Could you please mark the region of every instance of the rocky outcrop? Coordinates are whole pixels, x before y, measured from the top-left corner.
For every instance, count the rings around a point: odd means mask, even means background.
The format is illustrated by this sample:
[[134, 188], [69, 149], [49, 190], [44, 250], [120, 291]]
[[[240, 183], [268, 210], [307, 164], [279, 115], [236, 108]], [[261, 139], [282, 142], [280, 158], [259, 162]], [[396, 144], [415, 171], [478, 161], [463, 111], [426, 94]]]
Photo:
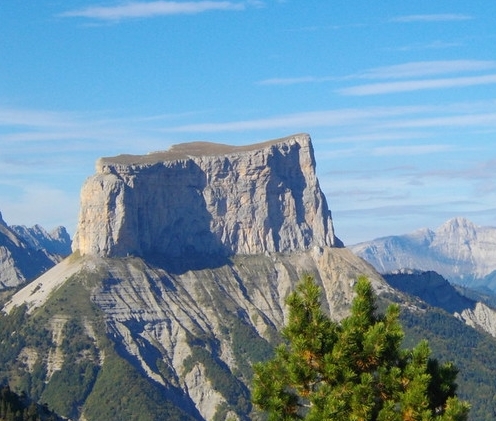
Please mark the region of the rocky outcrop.
[[50, 233], [44, 230], [41, 226], [37, 225], [31, 228], [23, 226], [8, 226], [2, 217], [0, 212], [0, 290], [6, 288], [15, 287], [35, 278], [39, 276], [59, 262], [70, 253], [70, 246], [71, 240], [64, 227], [60, 227]]
[[171, 256], [256, 254], [267, 252], [289, 252], [307, 250], [314, 246], [336, 246], [341, 244], [334, 234], [331, 216], [325, 197], [320, 189], [315, 172], [315, 161], [311, 141], [308, 135], [296, 135], [250, 146], [239, 147], [202, 142], [177, 145], [167, 151], [141, 156], [122, 155], [98, 160], [96, 167], [97, 173], [88, 179], [82, 188], [80, 218], [72, 249], [81, 253], [112, 257], [132, 255], [144, 256], [156, 254]]
[[480, 302], [477, 302], [474, 308], [468, 308], [463, 310], [461, 314], [457, 314], [457, 316], [470, 326], [481, 329], [486, 332], [490, 334], [494, 337], [496, 337], [496, 311], [485, 304]]
[[349, 247], [354, 253], [371, 263], [379, 272], [384, 273], [406, 268], [427, 271], [431, 270], [440, 274], [451, 282], [474, 288], [485, 287], [496, 291], [496, 280], [494, 275], [496, 270], [496, 227], [484, 227], [478, 226], [463, 218], [453, 218], [434, 231], [427, 229], [421, 229], [410, 234], [385, 237], [354, 245]]

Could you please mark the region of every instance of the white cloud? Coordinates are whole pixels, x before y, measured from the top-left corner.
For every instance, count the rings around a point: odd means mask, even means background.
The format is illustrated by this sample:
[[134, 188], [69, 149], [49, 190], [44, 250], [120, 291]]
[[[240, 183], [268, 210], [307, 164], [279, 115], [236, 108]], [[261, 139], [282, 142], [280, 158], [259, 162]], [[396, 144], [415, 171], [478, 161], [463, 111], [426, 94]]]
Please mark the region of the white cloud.
[[[46, 185], [36, 184], [24, 185], [21, 195], [15, 198], [11, 197], [2, 201], [2, 211], [3, 218], [8, 225], [24, 225], [31, 226], [37, 224], [42, 225], [45, 229], [50, 230], [59, 225], [65, 226], [72, 235], [76, 227], [76, 223], [78, 215], [78, 198], [79, 192], [68, 193]], [[36, 209], [35, 213], [32, 209]]]
[[488, 126], [492, 127], [496, 126], [496, 113], [491, 113], [472, 114], [464, 115], [455, 115], [421, 118], [412, 118], [407, 120], [393, 121], [378, 124], [377, 127], [394, 128], [424, 128], [431, 127], [435, 128], [446, 127], [474, 127]]
[[391, 78], [396, 79], [405, 78], [420, 77], [432, 75], [460, 72], [488, 70], [496, 68], [496, 61], [470, 60], [440, 60], [436, 61], [424, 61], [412, 62], [395, 65], [373, 68], [360, 74], [355, 77], [371, 79], [386, 79]]
[[65, 17], [82, 17], [103, 20], [117, 20], [133, 18], [145, 18], [168, 15], [187, 14], [196, 14], [214, 10], [229, 11], [244, 10], [246, 4], [228, 1], [209, 1], [187, 2], [165, 1], [155, 1], [151, 2], [130, 2], [125, 4], [114, 6], [94, 6], [79, 10], [75, 10], [62, 13], [60, 16]]
[[436, 40], [428, 43], [415, 43], [410, 45], [406, 45], [397, 47], [389, 47], [384, 49], [387, 51], [410, 51], [421, 50], [442, 49], [458, 47], [466, 45], [464, 42], [446, 42], [444, 41]]
[[458, 14], [419, 14], [415, 15], [408, 15], [395, 17], [390, 21], [395, 22], [407, 22], [405, 23], [414, 22], [428, 22], [451, 21], [458, 21], [471, 20], [474, 18], [470, 15]]
[[289, 114], [277, 116], [269, 118], [229, 122], [225, 123], [207, 123], [193, 124], [166, 128], [163, 132], [202, 132], [206, 133], [251, 130], [261, 130], [279, 128], [291, 129], [294, 128], [315, 127], [345, 126], [365, 121], [373, 121], [376, 119], [423, 112], [433, 109], [431, 107], [402, 106], [398, 107], [385, 107], [355, 108], [332, 110], [327, 110]]
[[452, 150], [452, 145], [441, 144], [437, 145], [433, 145], [417, 145], [397, 146], [377, 147], [373, 149], [372, 154], [376, 156], [396, 156], [405, 155], [409, 156], [414, 155], [420, 155], [436, 153], [444, 153]]
[[269, 78], [256, 82], [257, 85], [288, 85], [310, 83], [320, 83], [334, 81], [341, 81], [357, 79], [393, 79], [412, 78], [453, 73], [469, 72], [489, 70], [496, 68], [496, 61], [490, 60], [435, 60], [431, 61], [418, 61], [374, 68], [358, 73], [340, 77], [330, 76], [324, 76], [322, 77], [312, 76]]
[[360, 96], [386, 94], [426, 90], [452, 88], [456, 88], [479, 85], [492, 84], [496, 83], [496, 74], [468, 77], [446, 78], [419, 80], [415, 80], [396, 82], [378, 83], [354, 86], [337, 90], [338, 93], [349, 96]]

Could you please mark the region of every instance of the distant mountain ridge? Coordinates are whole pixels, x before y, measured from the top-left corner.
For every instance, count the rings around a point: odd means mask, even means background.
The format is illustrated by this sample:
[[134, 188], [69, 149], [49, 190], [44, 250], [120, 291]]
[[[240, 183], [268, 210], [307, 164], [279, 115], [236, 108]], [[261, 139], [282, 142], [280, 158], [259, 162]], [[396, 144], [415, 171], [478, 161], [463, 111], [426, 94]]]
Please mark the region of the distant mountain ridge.
[[0, 212], [0, 290], [18, 286], [41, 275], [71, 253], [71, 239], [65, 228], [60, 226], [49, 232], [39, 225], [29, 228], [22, 225], [15, 225], [9, 226], [3, 219]]
[[458, 217], [449, 220], [434, 231], [426, 228], [420, 229], [409, 234], [384, 237], [349, 246], [354, 253], [369, 262], [381, 273], [386, 273], [405, 268], [427, 271], [434, 271], [440, 274], [451, 282], [477, 289], [489, 289], [496, 292], [496, 227], [486, 227], [478, 226], [464, 218]]
[[468, 297], [459, 292], [459, 291], [438, 273], [431, 271], [407, 270], [404, 269], [383, 275], [384, 279], [393, 287], [408, 294], [419, 298], [426, 303], [434, 307], [441, 308], [461, 320], [469, 326], [480, 329], [496, 338], [496, 310], [492, 307], [483, 302]]

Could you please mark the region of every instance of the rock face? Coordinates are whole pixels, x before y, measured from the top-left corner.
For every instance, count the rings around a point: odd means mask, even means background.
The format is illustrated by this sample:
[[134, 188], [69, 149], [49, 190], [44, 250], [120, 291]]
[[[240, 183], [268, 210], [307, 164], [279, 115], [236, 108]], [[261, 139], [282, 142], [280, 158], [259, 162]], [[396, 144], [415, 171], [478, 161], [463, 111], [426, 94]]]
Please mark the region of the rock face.
[[238, 147], [202, 142], [178, 145], [165, 152], [158, 152], [143, 156], [122, 155], [112, 158], [102, 158], [96, 163], [97, 174], [88, 179], [82, 189], [79, 223], [72, 250], [78, 250], [82, 255], [89, 254], [111, 257], [132, 255], [143, 256], [157, 254], [169, 256], [256, 254], [266, 252], [288, 252], [306, 250], [314, 246], [337, 246], [341, 244], [334, 234], [331, 215], [315, 174], [315, 160], [309, 135], [297, 135], [250, 146]]
[[381, 273], [385, 273], [404, 268], [417, 269], [425, 271], [435, 271], [452, 282], [474, 288], [486, 287], [496, 292], [496, 280], [494, 275], [496, 270], [496, 227], [480, 227], [463, 218], [455, 218], [446, 222], [436, 230], [422, 229], [406, 235], [385, 237], [354, 245], [349, 247], [354, 253], [368, 261]]
[[44, 230], [41, 226], [37, 225], [31, 228], [23, 226], [8, 226], [3, 219], [0, 212], [0, 290], [6, 288], [15, 287], [24, 283], [37, 277], [60, 261], [65, 257], [70, 254], [70, 248], [71, 240], [64, 227], [60, 227], [50, 233]]

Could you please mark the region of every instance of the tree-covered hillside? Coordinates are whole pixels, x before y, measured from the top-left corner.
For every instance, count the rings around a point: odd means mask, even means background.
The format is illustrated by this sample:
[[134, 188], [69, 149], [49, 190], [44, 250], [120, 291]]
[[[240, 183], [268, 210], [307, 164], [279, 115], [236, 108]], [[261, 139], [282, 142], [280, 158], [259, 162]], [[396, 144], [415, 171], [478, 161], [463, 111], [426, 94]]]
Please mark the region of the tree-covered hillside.
[[[58, 414], [77, 419], [83, 409], [86, 420], [117, 419], [124, 421], [144, 421], [170, 419], [188, 421], [204, 419], [185, 398], [178, 386], [180, 380], [156, 353], [160, 346], [143, 340], [139, 343], [147, 363], [167, 381], [166, 387], [152, 380], [126, 350], [121, 339], [106, 327], [105, 315], [91, 299], [92, 286], [101, 281], [97, 276], [86, 274], [68, 280], [50, 299], [44, 306], [28, 315], [25, 307], [18, 307], [8, 315], [0, 311], [0, 381], [19, 394], [23, 391], [38, 402], [45, 402]], [[432, 356], [442, 362], [453, 361], [460, 371], [457, 378], [459, 397], [471, 403], [469, 421], [488, 421], [496, 418], [496, 339], [470, 328], [446, 312], [432, 308], [412, 298], [409, 305], [403, 300], [410, 300], [402, 294], [379, 294], [378, 303], [382, 311], [393, 301], [401, 304], [400, 319], [405, 332], [404, 347], [410, 348], [423, 339], [428, 339], [432, 352]], [[225, 396], [225, 405], [216, 409], [215, 421], [225, 421], [234, 409], [244, 414], [244, 419], [259, 419], [251, 412], [250, 389], [253, 362], [268, 360], [272, 355], [269, 343], [258, 335], [241, 308], [231, 300], [227, 306], [224, 290], [208, 288], [204, 282], [200, 294], [206, 302], [201, 305], [214, 307], [224, 323], [216, 338], [194, 332], [187, 339], [192, 353], [185, 359], [181, 376], [192, 376], [201, 369], [213, 392]], [[232, 370], [220, 359], [225, 340], [232, 346], [231, 360], [236, 361], [236, 369]], [[280, 341], [275, 330], [270, 333], [272, 346], [277, 345]], [[57, 367], [57, 352], [64, 356]], [[102, 283], [105, 289], [113, 280]], [[60, 332], [60, 337], [54, 336], [54, 332]], [[246, 293], [252, 295], [248, 285]]]

